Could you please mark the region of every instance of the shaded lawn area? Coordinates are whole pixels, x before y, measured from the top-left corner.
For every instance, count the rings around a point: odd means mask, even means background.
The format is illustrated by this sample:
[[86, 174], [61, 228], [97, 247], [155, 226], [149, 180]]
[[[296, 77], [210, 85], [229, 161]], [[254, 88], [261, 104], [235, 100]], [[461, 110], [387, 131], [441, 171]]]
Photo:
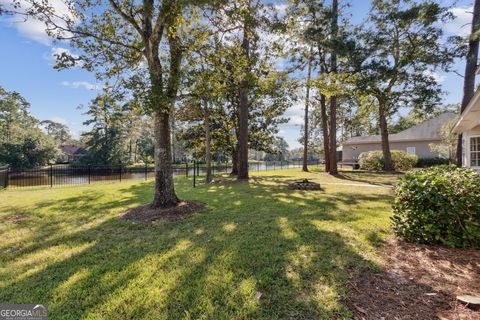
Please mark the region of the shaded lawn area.
[[182, 199], [203, 201], [209, 205], [206, 209], [180, 222], [159, 221], [153, 224], [142, 224], [118, 219], [118, 215], [127, 208], [151, 201], [153, 182], [128, 182], [113, 184], [29, 190], [9, 190], [0, 192], [0, 302], [5, 303], [47, 303], [51, 319], [142, 319], [276, 319], [349, 318], [353, 316], [344, 303], [348, 293], [348, 277], [353, 271], [368, 268], [378, 269], [379, 258], [375, 248], [389, 233], [391, 190], [387, 188], [373, 188], [330, 184], [322, 186], [322, 191], [294, 191], [286, 189], [286, 181], [307, 177], [315, 182], [336, 181], [343, 183], [344, 179], [323, 177], [319, 172], [301, 173], [296, 169], [254, 173], [250, 183], [201, 185], [193, 190], [191, 178], [176, 178], [177, 192]]

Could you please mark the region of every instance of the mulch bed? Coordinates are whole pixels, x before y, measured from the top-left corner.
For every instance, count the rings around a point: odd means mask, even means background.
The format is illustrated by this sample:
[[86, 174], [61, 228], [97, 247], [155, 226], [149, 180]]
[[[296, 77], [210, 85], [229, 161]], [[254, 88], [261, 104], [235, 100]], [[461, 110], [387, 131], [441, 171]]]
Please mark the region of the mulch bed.
[[183, 219], [191, 215], [196, 212], [201, 210], [205, 208], [206, 204], [200, 202], [194, 201], [182, 201], [176, 206], [168, 208], [157, 208], [155, 209], [151, 208], [150, 204], [146, 204], [131, 208], [124, 212], [120, 214], [120, 219], [127, 220], [144, 223], [152, 222], [158, 220], [164, 220], [175, 221]]
[[351, 294], [347, 304], [357, 319], [480, 319], [480, 311], [474, 311], [456, 300], [456, 295], [467, 295], [480, 296], [480, 250], [468, 249], [453, 249], [436, 246], [410, 244], [399, 240], [391, 239], [386, 242], [383, 251], [383, 257], [386, 263], [384, 270], [379, 272], [367, 271], [352, 275]]

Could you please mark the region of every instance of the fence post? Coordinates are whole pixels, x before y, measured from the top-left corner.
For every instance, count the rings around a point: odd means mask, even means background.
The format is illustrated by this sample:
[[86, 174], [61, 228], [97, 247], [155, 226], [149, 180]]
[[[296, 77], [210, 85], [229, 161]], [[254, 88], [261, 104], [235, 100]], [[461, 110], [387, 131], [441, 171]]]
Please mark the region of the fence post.
[[121, 183], [122, 179], [122, 167], [123, 169], [122, 164], [120, 164], [120, 171], [119, 180]]
[[185, 170], [186, 175], [184, 176], [188, 177], [188, 160], [185, 164], [185, 169], [186, 171]]
[[199, 170], [200, 172], [199, 168], [200, 170], [200, 165], [198, 161], [196, 161], [197, 169], [197, 176], [199, 176]]
[[148, 173], [147, 169], [148, 171], [148, 166], [146, 162], [145, 164], [145, 182], [147, 179]]
[[89, 163], [88, 168], [88, 184], [92, 183], [91, 182], [91, 166]]
[[54, 165], [50, 164], [50, 186], [52, 189], [53, 185], [53, 166]]
[[194, 159], [193, 161], [193, 171], [194, 169], [193, 174], [193, 186], [195, 189], [196, 177], [196, 173], [195, 175], [196, 167], [196, 163]]

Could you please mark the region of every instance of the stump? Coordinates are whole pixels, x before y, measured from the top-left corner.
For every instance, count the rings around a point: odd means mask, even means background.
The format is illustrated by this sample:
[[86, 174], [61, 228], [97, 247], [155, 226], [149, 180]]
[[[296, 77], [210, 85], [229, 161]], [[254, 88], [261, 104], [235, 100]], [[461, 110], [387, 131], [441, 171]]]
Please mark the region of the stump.
[[289, 184], [288, 188], [291, 190], [320, 190], [320, 184], [313, 182], [308, 181], [308, 179], [303, 179], [305, 180], [297, 181], [293, 182]]

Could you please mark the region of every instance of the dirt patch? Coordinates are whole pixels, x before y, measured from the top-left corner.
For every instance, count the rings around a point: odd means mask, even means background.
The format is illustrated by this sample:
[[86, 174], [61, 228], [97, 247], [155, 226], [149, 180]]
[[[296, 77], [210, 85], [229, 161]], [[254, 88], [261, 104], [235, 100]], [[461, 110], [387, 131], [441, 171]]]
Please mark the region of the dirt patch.
[[452, 249], [443, 247], [411, 244], [392, 239], [387, 241], [383, 250], [383, 258], [386, 263], [383, 271], [377, 272], [364, 272], [352, 275], [351, 290], [351, 295], [347, 303], [349, 307], [358, 319], [480, 319], [480, 311], [475, 311], [456, 301], [456, 295], [469, 295], [480, 296], [480, 251], [472, 249]]
[[7, 222], [17, 224], [22, 224], [27, 217], [27, 215], [25, 214], [13, 214], [11, 215], [0, 217], [0, 222], [5, 223]]
[[120, 219], [134, 221], [144, 223], [152, 222], [158, 220], [164, 220], [175, 221], [183, 219], [198, 211], [203, 210], [206, 206], [206, 204], [200, 202], [194, 201], [182, 201], [176, 206], [168, 208], [151, 208], [150, 204], [147, 204], [131, 208], [124, 212], [120, 214]]

